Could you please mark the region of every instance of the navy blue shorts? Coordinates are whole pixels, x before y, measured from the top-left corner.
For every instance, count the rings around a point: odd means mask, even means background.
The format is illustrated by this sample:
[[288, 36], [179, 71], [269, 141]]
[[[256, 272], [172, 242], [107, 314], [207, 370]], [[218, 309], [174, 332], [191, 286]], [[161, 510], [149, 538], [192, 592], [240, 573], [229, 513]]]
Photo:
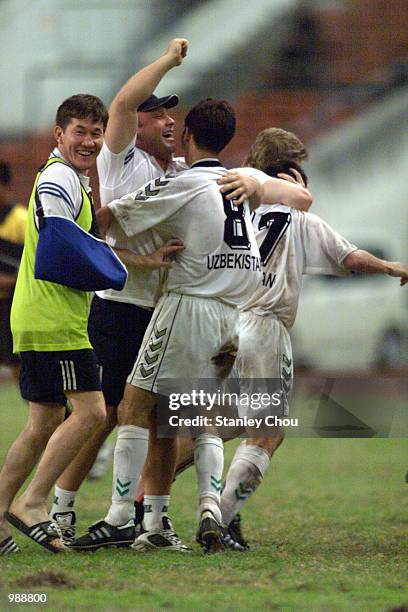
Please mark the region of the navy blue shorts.
[[20, 353], [21, 362], [20, 381], [20, 387], [22, 398], [33, 402], [44, 403], [52, 402], [64, 406], [67, 402], [66, 391], [101, 391], [100, 371], [95, 353], [90, 349], [79, 349], [81, 350], [40, 352], [34, 351], [25, 351]]
[[134, 365], [147, 327], [150, 321], [153, 311], [142, 308], [133, 304], [103, 299], [95, 296], [92, 302], [88, 327], [89, 338], [97, 356], [98, 362], [102, 367], [102, 390], [107, 404], [111, 406], [117, 406], [122, 399], [126, 380]]

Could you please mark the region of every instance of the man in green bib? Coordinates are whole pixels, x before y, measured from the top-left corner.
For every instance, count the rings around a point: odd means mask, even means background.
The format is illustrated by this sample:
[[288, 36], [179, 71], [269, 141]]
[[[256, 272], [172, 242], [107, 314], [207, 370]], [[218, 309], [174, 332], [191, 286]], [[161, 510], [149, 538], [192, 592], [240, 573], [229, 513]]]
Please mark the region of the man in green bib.
[[[6, 520], [43, 546], [55, 552], [64, 548], [55, 529], [48, 519], [47, 497], [55, 481], [91, 434], [105, 419], [105, 406], [100, 387], [98, 365], [88, 338], [87, 327], [90, 293], [59, 284], [36, 279], [34, 275], [35, 259], [42, 219], [49, 217], [60, 217], [72, 221], [86, 232], [93, 231], [93, 214], [88, 172], [95, 162], [103, 143], [103, 137], [108, 118], [107, 110], [98, 98], [88, 95], [76, 95], [67, 100], [58, 108], [54, 133], [57, 144], [46, 163], [38, 172], [30, 200], [24, 251], [17, 281], [11, 315], [14, 351], [20, 353], [22, 363], [20, 385], [22, 397], [30, 402], [27, 425], [10, 449], [0, 475], [0, 554], [14, 551], [17, 547], [9, 532]], [[17, 492], [46, 448], [32, 482], [23, 494], [10, 506]], [[72, 407], [72, 415], [64, 421], [65, 406], [68, 398]]]
[[[7, 521], [39, 544], [56, 553], [65, 549], [53, 524], [48, 519], [47, 498], [55, 482], [97, 427], [105, 422], [105, 405], [100, 385], [99, 366], [88, 338], [87, 327], [91, 290], [112, 286], [121, 289], [126, 281], [126, 270], [107, 245], [93, 236], [97, 234], [88, 174], [102, 146], [108, 113], [102, 101], [94, 96], [81, 94], [70, 97], [62, 103], [57, 112], [54, 134], [57, 144], [47, 161], [38, 172], [30, 200], [24, 250], [17, 280], [11, 315], [14, 351], [20, 353], [21, 361], [20, 389], [23, 398], [29, 401], [29, 414], [26, 427], [11, 446], [0, 474], [0, 555], [17, 552], [18, 548], [10, 532]], [[183, 248], [179, 244], [163, 247], [151, 255], [141, 256], [123, 249], [119, 255], [125, 263], [146, 268], [170, 267], [167, 256]], [[14, 498], [44, 451], [33, 480], [18, 500]], [[73, 414], [64, 422], [65, 406], [69, 399]]]

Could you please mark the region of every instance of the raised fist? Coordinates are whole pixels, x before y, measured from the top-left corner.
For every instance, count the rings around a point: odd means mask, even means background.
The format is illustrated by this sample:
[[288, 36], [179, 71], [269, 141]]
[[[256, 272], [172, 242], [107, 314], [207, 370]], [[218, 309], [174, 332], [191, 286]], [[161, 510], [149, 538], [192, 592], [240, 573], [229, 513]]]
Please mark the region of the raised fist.
[[170, 56], [173, 62], [174, 66], [180, 65], [187, 54], [188, 46], [188, 40], [183, 38], [175, 38], [170, 41], [168, 48], [166, 52], [166, 55]]

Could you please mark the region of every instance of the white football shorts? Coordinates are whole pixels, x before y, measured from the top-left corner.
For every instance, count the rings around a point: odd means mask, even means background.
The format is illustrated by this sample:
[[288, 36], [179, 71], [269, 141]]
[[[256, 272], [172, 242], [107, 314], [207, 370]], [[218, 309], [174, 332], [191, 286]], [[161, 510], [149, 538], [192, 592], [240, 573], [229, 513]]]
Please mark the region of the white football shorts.
[[250, 311], [240, 312], [239, 345], [239, 350], [234, 368], [234, 374], [240, 379], [240, 391], [250, 394], [269, 393], [273, 391], [280, 392], [282, 396], [282, 406], [284, 414], [288, 414], [287, 397], [293, 387], [293, 364], [291, 342], [289, 332], [280, 320], [274, 316], [260, 316]]
[[198, 381], [202, 379], [225, 379], [229, 374], [238, 351], [238, 338], [239, 312], [237, 308], [214, 299], [208, 299], [174, 293], [167, 293], [160, 298], [155, 309], [150, 323], [147, 329], [135, 364], [127, 382], [142, 389], [165, 395], [182, 390], [177, 388], [178, 382], [170, 383], [171, 378], [186, 381]]

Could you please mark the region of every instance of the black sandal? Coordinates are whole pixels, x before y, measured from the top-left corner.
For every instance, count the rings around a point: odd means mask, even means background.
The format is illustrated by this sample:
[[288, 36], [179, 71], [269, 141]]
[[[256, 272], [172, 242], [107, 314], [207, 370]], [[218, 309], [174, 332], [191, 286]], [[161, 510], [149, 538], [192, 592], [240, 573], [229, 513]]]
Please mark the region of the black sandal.
[[13, 514], [6, 511], [5, 516], [9, 523], [10, 523], [22, 533], [27, 536], [35, 542], [54, 553], [62, 552], [63, 548], [55, 546], [51, 543], [55, 540], [60, 540], [59, 536], [52, 521], [44, 521], [28, 527], [26, 524]]
[[3, 540], [0, 544], [0, 556], [6, 555], [14, 553], [21, 551], [20, 550], [13, 538], [12, 536], [9, 536]]

